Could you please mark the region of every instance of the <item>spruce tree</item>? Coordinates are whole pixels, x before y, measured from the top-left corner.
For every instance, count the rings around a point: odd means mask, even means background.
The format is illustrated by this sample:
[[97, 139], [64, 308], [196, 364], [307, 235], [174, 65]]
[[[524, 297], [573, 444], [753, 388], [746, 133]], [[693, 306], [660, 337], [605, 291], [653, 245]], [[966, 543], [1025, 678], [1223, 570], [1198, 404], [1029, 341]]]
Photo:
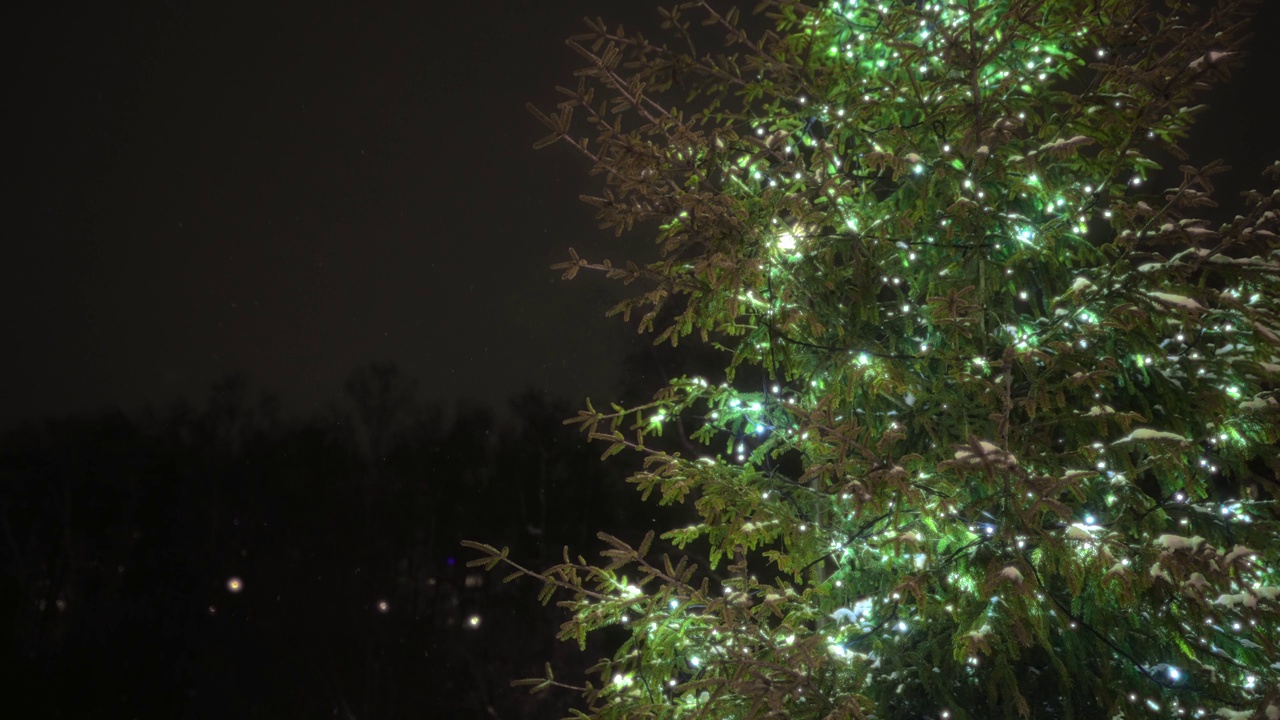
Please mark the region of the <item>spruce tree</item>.
[[[663, 12], [666, 35], [660, 42], [598, 22], [568, 43], [586, 62], [556, 112], [533, 111], [551, 132], [541, 145], [565, 142], [588, 160], [604, 189], [590, 201], [606, 228], [656, 239], [660, 258], [646, 263], [569, 256], [564, 277], [594, 272], [641, 288], [614, 310], [662, 343], [702, 342], [725, 353], [721, 375], [678, 377], [640, 406], [588, 407], [574, 420], [611, 453], [637, 451], [645, 463], [631, 480], [646, 498], [689, 505], [697, 521], [630, 543], [602, 533], [608, 548], [598, 562], [565, 551], [563, 563], [545, 570], [512, 564], [505, 551], [475, 542], [480, 564], [538, 578], [567, 614], [562, 637], [580, 642], [607, 627], [622, 627], [626, 638], [587, 680], [529, 679], [534, 689], [577, 688], [584, 718], [1221, 718], [1280, 719], [1280, 529], [1277, 439], [1280, 435], [1280, 193], [1274, 190], [1230, 198], [1233, 220], [1212, 222], [1218, 161], [1198, 166], [1181, 147], [1202, 107], [1196, 101], [1241, 62], [1250, 8], [1246, 0], [841, 0], [823, 3], [765, 0], [752, 17], [699, 0]], [[706, 451], [669, 441], [685, 432]]]

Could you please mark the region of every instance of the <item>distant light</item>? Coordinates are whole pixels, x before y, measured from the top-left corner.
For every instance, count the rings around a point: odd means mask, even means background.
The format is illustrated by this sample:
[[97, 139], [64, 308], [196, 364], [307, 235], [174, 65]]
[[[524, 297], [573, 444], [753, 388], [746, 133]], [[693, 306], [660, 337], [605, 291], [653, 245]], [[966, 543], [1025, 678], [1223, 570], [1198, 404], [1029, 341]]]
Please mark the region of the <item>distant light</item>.
[[385, 600], [379, 600], [376, 605], [378, 611], [385, 614], [389, 611], [389, 603]]
[[226, 583], [227, 590], [232, 593], [238, 593], [242, 591], [243, 587], [242, 580], [238, 577], [233, 576], [228, 579]]
[[469, 617], [467, 621], [469, 625], [473, 628], [478, 628], [481, 622], [481, 619], [479, 615], [474, 614]]

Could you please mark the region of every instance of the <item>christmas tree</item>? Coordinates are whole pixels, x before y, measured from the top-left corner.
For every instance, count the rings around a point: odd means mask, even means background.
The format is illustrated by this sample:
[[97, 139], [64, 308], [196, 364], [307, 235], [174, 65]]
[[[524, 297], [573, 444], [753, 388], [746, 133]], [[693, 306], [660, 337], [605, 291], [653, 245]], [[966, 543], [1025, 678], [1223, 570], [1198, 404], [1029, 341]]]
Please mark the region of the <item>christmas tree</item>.
[[[1181, 146], [1201, 108], [1196, 99], [1241, 61], [1250, 5], [1242, 0], [1194, 4], [1177, 0], [845, 0], [819, 4], [766, 0], [751, 17], [698, 0], [665, 12], [663, 41], [596, 23], [569, 43], [587, 62], [556, 112], [533, 111], [551, 132], [543, 144], [566, 142], [590, 161], [604, 188], [592, 202], [606, 228], [656, 237], [660, 258], [644, 263], [569, 257], [565, 277], [593, 271], [642, 289], [615, 309], [661, 343], [702, 342], [725, 353], [721, 375], [678, 377], [641, 405], [585, 409], [574, 421], [611, 453], [637, 451], [645, 462], [631, 482], [658, 502], [688, 504], [697, 521], [658, 535], [684, 552], [653, 550], [654, 532], [633, 544], [609, 535], [602, 561], [572, 555], [551, 569], [523, 567], [484, 543], [476, 563], [539, 579], [568, 613], [561, 636], [581, 642], [604, 628], [623, 627], [626, 638], [588, 680], [529, 679], [534, 689], [576, 688], [586, 718], [1172, 718], [1280, 719], [1280, 527], [1277, 440], [1280, 436], [1280, 192], [1246, 192], [1232, 221], [1209, 222], [1218, 163], [1195, 165]], [[669, 440], [684, 431], [705, 453]]]

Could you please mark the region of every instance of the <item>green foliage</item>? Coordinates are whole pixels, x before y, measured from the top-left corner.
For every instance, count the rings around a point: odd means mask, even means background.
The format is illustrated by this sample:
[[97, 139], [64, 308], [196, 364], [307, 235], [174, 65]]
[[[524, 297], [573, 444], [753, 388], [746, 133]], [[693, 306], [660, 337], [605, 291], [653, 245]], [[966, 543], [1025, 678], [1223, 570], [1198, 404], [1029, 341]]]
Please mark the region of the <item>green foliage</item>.
[[[1189, 159], [1178, 145], [1201, 108], [1192, 102], [1238, 62], [1248, 3], [1220, 0], [1207, 10], [1176, 0], [967, 0], [944, 2], [766, 0], [755, 21], [696, 0], [665, 11], [665, 44], [596, 23], [569, 43], [588, 63], [555, 114], [535, 113], [551, 132], [542, 145], [564, 140], [590, 160], [606, 187], [592, 202], [605, 228], [656, 227], [661, 259], [643, 266], [572, 258], [557, 266], [568, 279], [586, 270], [645, 287], [614, 311], [671, 345], [690, 336], [726, 351], [723, 378], [680, 377], [637, 407], [587, 408], [571, 421], [613, 453], [634, 449], [646, 460], [631, 482], [663, 503], [692, 503], [699, 522], [660, 535], [673, 550], [706, 553], [705, 566], [651, 551], [652, 532], [637, 548], [609, 535], [602, 565], [571, 557], [545, 572], [516, 566], [498, 549], [477, 544], [481, 563], [539, 579], [569, 614], [561, 636], [579, 641], [609, 626], [626, 628], [626, 642], [596, 667], [601, 682], [577, 687], [592, 718], [1126, 718], [1215, 715], [1229, 718], [1280, 717], [1278, 445], [1280, 438], [1280, 251], [1278, 193], [1248, 193], [1240, 216], [1217, 226], [1197, 215], [1214, 207], [1213, 179], [1225, 166], [1181, 164], [1169, 188], [1149, 189], [1165, 164]], [[699, 458], [675, 450], [664, 429], [707, 447]], [[718, 31], [724, 49], [704, 49]]]

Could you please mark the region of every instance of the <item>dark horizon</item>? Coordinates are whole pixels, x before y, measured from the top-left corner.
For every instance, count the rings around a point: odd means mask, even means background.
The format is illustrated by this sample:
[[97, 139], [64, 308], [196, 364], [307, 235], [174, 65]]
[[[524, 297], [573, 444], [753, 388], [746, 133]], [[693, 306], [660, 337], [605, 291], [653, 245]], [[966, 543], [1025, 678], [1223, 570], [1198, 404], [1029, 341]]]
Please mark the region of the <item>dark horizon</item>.
[[549, 566], [563, 544], [590, 553], [597, 524], [622, 534], [672, 512], [644, 505], [621, 480], [624, 463], [605, 468], [575, 430], [560, 424], [569, 407], [531, 392], [514, 397], [505, 418], [483, 405], [464, 406], [450, 416], [414, 397], [412, 380], [385, 363], [357, 368], [347, 380], [344, 407], [283, 424], [250, 386], [234, 378], [216, 384], [205, 403], [176, 405], [137, 415], [110, 413], [27, 424], [0, 434], [0, 524], [6, 548], [0, 557], [0, 651], [16, 706], [39, 707], [50, 718], [121, 717], [418, 717], [434, 712], [456, 717], [527, 717], [561, 717], [571, 696], [533, 696], [509, 690], [509, 680], [537, 674], [546, 658], [581, 673], [591, 658], [554, 640], [557, 616], [538, 605], [534, 583], [502, 584], [480, 570], [468, 569], [464, 538], [512, 546], [513, 556], [533, 565]]

